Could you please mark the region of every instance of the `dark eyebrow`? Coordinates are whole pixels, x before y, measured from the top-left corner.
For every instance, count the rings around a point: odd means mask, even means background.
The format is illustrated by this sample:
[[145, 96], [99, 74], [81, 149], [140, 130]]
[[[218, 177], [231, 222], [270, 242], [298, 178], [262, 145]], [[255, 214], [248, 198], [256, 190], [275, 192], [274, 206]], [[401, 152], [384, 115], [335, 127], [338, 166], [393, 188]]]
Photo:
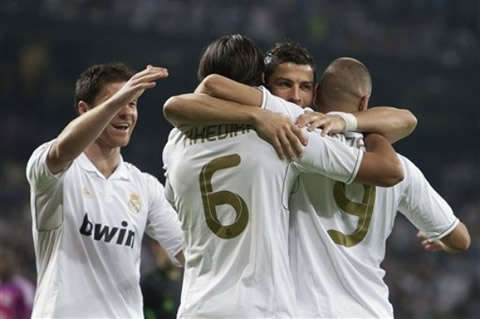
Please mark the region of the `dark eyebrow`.
[[283, 81], [294, 82], [292, 80], [287, 78], [280, 77], [275, 80], [277, 81]]
[[312, 81], [303, 81], [299, 83], [302, 84], [307, 84], [312, 85], [315, 83]]

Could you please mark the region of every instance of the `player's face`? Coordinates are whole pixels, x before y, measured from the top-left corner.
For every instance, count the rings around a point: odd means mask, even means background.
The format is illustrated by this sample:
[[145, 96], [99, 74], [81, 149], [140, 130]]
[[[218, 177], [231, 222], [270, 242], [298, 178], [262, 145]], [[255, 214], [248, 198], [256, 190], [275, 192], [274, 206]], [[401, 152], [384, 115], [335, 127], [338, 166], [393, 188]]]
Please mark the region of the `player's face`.
[[[112, 148], [121, 147], [128, 145], [130, 138], [137, 121], [138, 116], [137, 109], [137, 101], [135, 100], [123, 106], [111, 121], [99, 137], [98, 142], [104, 146]], [[108, 99], [123, 86], [127, 82], [119, 82], [117, 83], [110, 83], [105, 85], [100, 92], [96, 99], [96, 105]]]
[[310, 65], [297, 64], [290, 62], [284, 62], [286, 63], [279, 64], [274, 71], [266, 84], [272, 93], [288, 101], [296, 104], [304, 108], [311, 106], [314, 92], [314, 72]]

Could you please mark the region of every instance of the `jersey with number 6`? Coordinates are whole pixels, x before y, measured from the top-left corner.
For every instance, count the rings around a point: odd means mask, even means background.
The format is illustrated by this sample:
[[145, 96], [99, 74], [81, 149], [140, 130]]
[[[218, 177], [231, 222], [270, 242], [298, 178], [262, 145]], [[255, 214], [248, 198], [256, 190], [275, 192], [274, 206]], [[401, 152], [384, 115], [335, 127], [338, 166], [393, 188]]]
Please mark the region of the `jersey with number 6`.
[[[439, 239], [451, 232], [459, 222], [448, 205], [430, 185], [421, 172], [415, 165], [403, 156], [399, 155], [404, 171], [405, 179], [395, 186], [386, 188], [355, 184], [346, 185], [316, 174], [301, 174], [298, 187], [291, 196], [290, 250], [291, 267], [297, 292], [297, 301], [300, 317], [344, 318], [348, 317], [365, 318], [393, 318], [393, 310], [388, 298], [388, 288], [383, 279], [385, 273], [380, 265], [384, 258], [386, 241], [392, 230], [398, 210], [415, 226], [425, 232], [431, 240]], [[356, 148], [364, 148], [363, 137], [360, 133], [350, 133], [346, 136], [337, 134], [337, 138]]]
[[[278, 158], [272, 146], [260, 138], [252, 127], [246, 125], [225, 124], [191, 128], [172, 129], [163, 156], [167, 176], [166, 196], [176, 209], [182, 224], [185, 242], [184, 253], [186, 259], [181, 303], [177, 317], [214, 318], [291, 318], [296, 316], [294, 287], [288, 260], [288, 225], [289, 221], [288, 196], [299, 172], [317, 172], [348, 183], [354, 179], [362, 159], [362, 152], [351, 148], [331, 138], [323, 138], [311, 132], [303, 160], [291, 164]], [[264, 95], [262, 108], [283, 113], [295, 118], [304, 112], [301, 108], [271, 95], [266, 89], [262, 88]]]

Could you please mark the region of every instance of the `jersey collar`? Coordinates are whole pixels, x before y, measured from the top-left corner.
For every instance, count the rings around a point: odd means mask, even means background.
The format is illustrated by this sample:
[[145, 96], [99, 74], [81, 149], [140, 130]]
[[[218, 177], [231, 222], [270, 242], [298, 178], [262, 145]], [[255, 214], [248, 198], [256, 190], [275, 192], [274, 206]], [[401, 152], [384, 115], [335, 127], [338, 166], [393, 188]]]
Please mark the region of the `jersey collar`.
[[[112, 175], [107, 179], [112, 180], [118, 179], [129, 180], [128, 170], [127, 166], [123, 160], [123, 156], [119, 155], [119, 162], [117, 167]], [[95, 166], [86, 155], [87, 154], [83, 153], [77, 158], [79, 164], [82, 169], [88, 172], [94, 173], [101, 177], [101, 178], [106, 179], [98, 170]]]

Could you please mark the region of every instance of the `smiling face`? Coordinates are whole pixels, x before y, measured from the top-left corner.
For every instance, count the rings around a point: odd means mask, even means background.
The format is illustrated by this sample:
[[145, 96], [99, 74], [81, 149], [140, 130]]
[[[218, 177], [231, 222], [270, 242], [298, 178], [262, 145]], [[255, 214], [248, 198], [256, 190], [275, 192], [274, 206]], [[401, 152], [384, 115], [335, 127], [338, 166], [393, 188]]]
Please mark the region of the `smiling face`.
[[[137, 121], [138, 116], [137, 107], [137, 101], [132, 101], [128, 104], [124, 105], [111, 121], [99, 137], [96, 142], [98, 144], [103, 148], [110, 148], [123, 147], [128, 145], [130, 138]], [[116, 83], [107, 83], [104, 85], [95, 99], [94, 105], [98, 105], [109, 98], [123, 86], [127, 82], [118, 82]]]
[[285, 62], [278, 65], [268, 79], [267, 86], [273, 94], [278, 96], [290, 102], [297, 104], [303, 108], [311, 106], [314, 92], [314, 72], [311, 66], [307, 64], [298, 64], [291, 62]]

